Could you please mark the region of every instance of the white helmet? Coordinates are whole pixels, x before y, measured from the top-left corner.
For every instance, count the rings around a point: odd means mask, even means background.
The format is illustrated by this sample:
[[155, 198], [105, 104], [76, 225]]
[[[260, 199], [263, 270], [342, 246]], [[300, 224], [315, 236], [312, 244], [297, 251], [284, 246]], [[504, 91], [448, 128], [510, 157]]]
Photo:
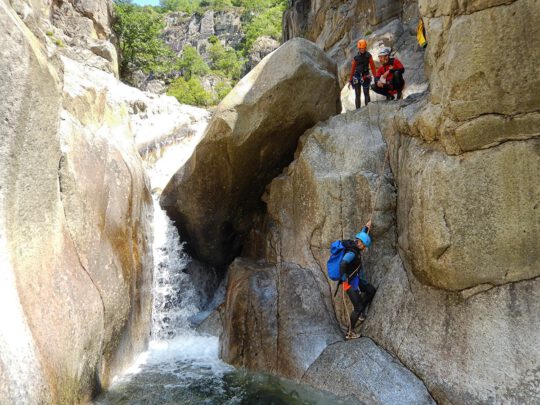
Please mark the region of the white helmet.
[[390, 56], [391, 52], [391, 49], [387, 47], [385, 47], [380, 51], [378, 56]]

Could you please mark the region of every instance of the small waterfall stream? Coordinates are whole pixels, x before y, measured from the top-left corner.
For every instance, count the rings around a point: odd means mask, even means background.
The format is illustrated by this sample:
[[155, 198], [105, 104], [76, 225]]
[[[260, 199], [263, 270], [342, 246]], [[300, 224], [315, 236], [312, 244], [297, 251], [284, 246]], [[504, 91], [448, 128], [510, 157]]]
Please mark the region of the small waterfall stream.
[[[199, 333], [191, 327], [193, 319], [200, 319], [210, 312], [208, 308], [209, 297], [202, 296], [201, 289], [195, 288], [195, 280], [185, 271], [190, 259], [183, 250], [177, 230], [159, 205], [158, 196], [154, 197], [154, 241], [153, 245], [154, 263], [153, 306], [151, 340], [148, 350], [140, 355], [136, 362], [121, 375], [115, 377], [109, 390], [98, 397], [94, 403], [100, 404], [315, 404], [344, 403], [331, 396], [277, 377], [234, 369], [219, 359], [219, 342], [217, 337]], [[154, 179], [161, 183], [170, 175], [162, 172], [168, 165], [162, 161], [159, 165], [153, 164], [147, 167], [155, 189]], [[189, 144], [183, 149], [184, 153], [179, 156], [177, 145], [174, 157], [160, 151], [162, 159], [167, 158], [177, 167], [184, 161], [194, 148]], [[223, 285], [217, 295], [224, 296]]]

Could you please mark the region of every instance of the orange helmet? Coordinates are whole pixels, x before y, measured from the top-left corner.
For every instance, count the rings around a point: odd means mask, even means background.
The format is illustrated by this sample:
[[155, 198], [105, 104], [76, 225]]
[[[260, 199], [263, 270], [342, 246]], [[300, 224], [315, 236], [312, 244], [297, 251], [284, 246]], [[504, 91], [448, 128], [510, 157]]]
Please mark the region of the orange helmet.
[[363, 39], [362, 39], [358, 41], [357, 44], [358, 49], [366, 49], [367, 47], [367, 41]]

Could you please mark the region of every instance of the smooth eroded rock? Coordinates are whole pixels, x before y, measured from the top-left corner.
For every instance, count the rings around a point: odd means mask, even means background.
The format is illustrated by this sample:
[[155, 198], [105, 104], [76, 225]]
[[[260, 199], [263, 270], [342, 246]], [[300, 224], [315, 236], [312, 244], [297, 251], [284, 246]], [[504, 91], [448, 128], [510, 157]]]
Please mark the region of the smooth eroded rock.
[[96, 391], [110, 382], [110, 378], [144, 349], [147, 342], [151, 310], [150, 288], [152, 263], [149, 222], [151, 215], [150, 196], [140, 159], [135, 152], [126, 105], [120, 102], [115, 103], [106, 90], [96, 88], [93, 75], [105, 75], [115, 81], [114, 77], [68, 60], [48, 59], [43, 46], [5, 2], [0, 2], [0, 44], [3, 50], [0, 72], [4, 78], [0, 93], [3, 102], [0, 107], [0, 181], [0, 248], [2, 297], [10, 307], [8, 322], [0, 321], [0, 381], [0, 403], [87, 403]]
[[[376, 285], [388, 262], [394, 256], [396, 191], [394, 187], [387, 150], [379, 126], [379, 114], [385, 110], [390, 115], [396, 111], [396, 104], [371, 103], [369, 108], [336, 116], [307, 131], [303, 137], [295, 160], [284, 173], [272, 181], [264, 197], [267, 207], [266, 226], [252, 233], [246, 251], [254, 258], [262, 257], [273, 262], [293, 262], [319, 276], [326, 274], [326, 263], [331, 242], [337, 239], [351, 239], [373, 215], [373, 246], [364, 256], [364, 276]], [[335, 303], [339, 317], [345, 326], [348, 321], [340, 292]], [[330, 287], [334, 288], [335, 283], [329, 282]]]
[[433, 400], [422, 381], [396, 359], [375, 344], [371, 339], [363, 337], [356, 340], [338, 343], [329, 346], [309, 368], [302, 378], [303, 382], [320, 389], [334, 392], [343, 397], [351, 396], [367, 404], [436, 404]]
[[180, 234], [188, 243], [189, 250], [195, 258], [216, 266], [228, 264], [240, 251], [246, 234], [251, 227], [253, 213], [261, 208], [260, 198], [267, 184], [292, 160], [298, 139], [303, 132], [318, 122], [341, 111], [335, 65], [324, 53], [311, 42], [301, 39], [294, 39], [285, 44], [266, 58], [252, 71], [239, 82], [235, 88], [220, 104], [205, 133], [204, 137], [187, 163], [171, 180], [162, 194], [161, 204], [180, 229]]

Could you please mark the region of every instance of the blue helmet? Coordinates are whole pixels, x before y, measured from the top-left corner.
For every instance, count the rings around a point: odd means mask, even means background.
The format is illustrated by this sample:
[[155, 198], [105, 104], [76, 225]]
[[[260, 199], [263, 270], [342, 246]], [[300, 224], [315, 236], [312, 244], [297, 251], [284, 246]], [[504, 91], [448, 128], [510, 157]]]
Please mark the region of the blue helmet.
[[356, 234], [355, 238], [361, 240], [364, 245], [366, 248], [370, 247], [371, 243], [371, 237], [365, 232], [361, 232]]

